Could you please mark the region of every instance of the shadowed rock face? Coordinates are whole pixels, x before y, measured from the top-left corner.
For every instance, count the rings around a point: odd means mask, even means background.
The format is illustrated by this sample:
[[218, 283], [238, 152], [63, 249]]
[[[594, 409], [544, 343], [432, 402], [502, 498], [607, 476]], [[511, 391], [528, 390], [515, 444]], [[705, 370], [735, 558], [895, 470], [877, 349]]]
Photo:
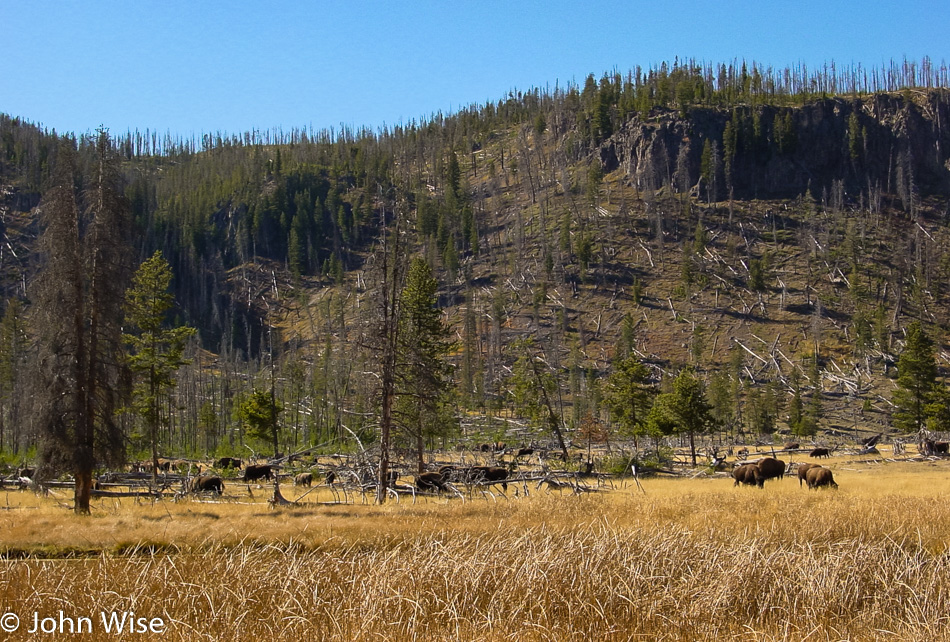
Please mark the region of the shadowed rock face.
[[[728, 146], [727, 125], [735, 137], [734, 150], [729, 161], [734, 198], [793, 198], [809, 190], [818, 199], [838, 182], [846, 192], [856, 193], [870, 185], [889, 185], [898, 155], [905, 166], [904, 176], [913, 176], [916, 188], [924, 195], [946, 192], [950, 185], [950, 127], [950, 100], [945, 92], [935, 91], [914, 101], [899, 94], [879, 94], [854, 100], [827, 98], [796, 107], [748, 106], [725, 109], [705, 107], [691, 108], [685, 118], [679, 111], [655, 109], [646, 120], [636, 115], [600, 146], [600, 159], [605, 172], [623, 168], [643, 187], [657, 189], [663, 184], [654, 177], [667, 175], [667, 168], [680, 166], [681, 160], [688, 168], [691, 179], [700, 176], [704, 140], [719, 141], [719, 154], [725, 166]], [[727, 194], [724, 178], [718, 187], [719, 196]], [[699, 184], [699, 196], [705, 198], [707, 186]]]

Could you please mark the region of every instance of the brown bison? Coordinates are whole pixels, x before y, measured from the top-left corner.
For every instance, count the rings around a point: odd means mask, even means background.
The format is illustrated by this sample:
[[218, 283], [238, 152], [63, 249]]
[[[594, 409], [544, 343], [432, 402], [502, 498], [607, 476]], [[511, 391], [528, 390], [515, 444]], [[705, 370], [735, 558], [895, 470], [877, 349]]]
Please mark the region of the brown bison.
[[759, 469], [761, 473], [763, 481], [774, 478], [778, 478], [780, 479], [784, 476], [786, 468], [785, 462], [771, 457], [767, 457], [758, 461], [756, 465]]
[[273, 479], [273, 470], [271, 465], [248, 465], [244, 471], [243, 481], [247, 482], [256, 481], [262, 479], [270, 480]]
[[950, 442], [935, 442], [933, 448], [934, 454], [939, 455], [945, 455], [950, 454]]
[[311, 487], [313, 480], [313, 474], [310, 472], [304, 472], [296, 475], [294, 479], [294, 486], [302, 486]]
[[815, 448], [810, 452], [809, 456], [815, 458], [830, 458], [830, 451], [828, 448], [824, 448], [818, 447], [820, 448]]
[[796, 442], [788, 442], [783, 445], [783, 450], [796, 450], [800, 448], [800, 443]]
[[742, 459], [744, 459], [743, 460], [747, 458], [749, 454], [749, 452], [748, 448], [744, 447], [739, 449], [736, 453], [737, 458]]
[[516, 454], [516, 458], [519, 458], [523, 456], [530, 456], [534, 454], [534, 448], [519, 448]]
[[817, 466], [809, 469], [806, 474], [806, 481], [809, 489], [816, 489], [823, 486], [838, 488], [838, 484], [834, 481], [832, 471], [827, 468]]
[[238, 458], [228, 457], [223, 457], [216, 460], [215, 465], [216, 468], [223, 469], [231, 468], [236, 469], [240, 469], [242, 466], [242, 460]]
[[502, 482], [503, 490], [507, 490], [507, 484], [504, 480], [508, 480], [508, 470], [502, 467], [482, 466], [475, 466], [470, 469], [472, 482]]
[[762, 489], [764, 480], [757, 465], [753, 464], [744, 464], [734, 469], [733, 474], [734, 480], [734, 486], [739, 486], [740, 484], [749, 485], [755, 485]]
[[219, 495], [223, 493], [224, 484], [222, 478], [217, 476], [209, 477], [201, 476], [190, 479], [190, 490], [192, 493], [213, 492]]
[[800, 485], [801, 488], [803, 482], [807, 481], [806, 477], [806, 473], [811, 469], [819, 466], [818, 464], [808, 463], [799, 464], [797, 471]]
[[434, 491], [439, 492], [447, 489], [445, 480], [442, 474], [438, 472], [427, 472], [419, 475], [415, 478], [415, 484], [418, 490], [423, 491]]

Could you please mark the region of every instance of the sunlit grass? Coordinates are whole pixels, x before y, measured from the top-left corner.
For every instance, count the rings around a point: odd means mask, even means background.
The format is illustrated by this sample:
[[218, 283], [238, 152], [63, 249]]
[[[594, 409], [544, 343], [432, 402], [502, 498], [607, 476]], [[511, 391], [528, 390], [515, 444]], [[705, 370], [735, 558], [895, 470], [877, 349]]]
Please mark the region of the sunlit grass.
[[[59, 500], [15, 491], [0, 500], [0, 543], [12, 558], [0, 567], [0, 597], [8, 611], [55, 613], [67, 598], [76, 614], [131, 608], [141, 615], [164, 617], [170, 624], [161, 639], [492, 640], [696, 640], [700, 639], [815, 640], [950, 640], [950, 504], [942, 499], [950, 488], [948, 467], [925, 464], [872, 464], [834, 461], [839, 490], [807, 491], [793, 478], [767, 482], [765, 489], [735, 488], [727, 478], [643, 479], [643, 493], [633, 484], [584, 495], [539, 491], [529, 484], [503, 498], [474, 495], [466, 500], [404, 498], [398, 503], [325, 505], [334, 498], [324, 488], [309, 494], [307, 506], [273, 509], [265, 502], [271, 490], [232, 487], [222, 503], [98, 499], [92, 518], [75, 517]], [[284, 486], [286, 498], [303, 494]]]

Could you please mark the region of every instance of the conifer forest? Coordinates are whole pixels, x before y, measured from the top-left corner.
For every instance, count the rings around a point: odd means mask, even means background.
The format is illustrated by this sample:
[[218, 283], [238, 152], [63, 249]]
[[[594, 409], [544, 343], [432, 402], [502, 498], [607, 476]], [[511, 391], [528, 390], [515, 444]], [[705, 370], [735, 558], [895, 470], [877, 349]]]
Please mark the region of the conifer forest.
[[87, 503], [98, 471], [158, 459], [278, 458], [301, 452], [373, 452], [383, 487], [394, 465], [422, 473], [429, 452], [490, 444], [548, 449], [552, 458], [620, 443], [643, 465], [665, 466], [673, 445], [690, 451], [693, 464], [713, 445], [825, 438], [848, 434], [909, 436], [950, 431], [950, 73], [926, 59], [862, 67], [772, 68], [741, 60], [717, 64], [683, 61], [588, 76], [583, 83], [518, 91], [447, 114], [376, 129], [278, 129], [237, 133], [211, 132], [189, 139], [152, 131], [56, 133], [21, 117], [0, 115], [0, 453], [8, 469], [37, 465], [40, 477], [75, 479], [77, 510]]

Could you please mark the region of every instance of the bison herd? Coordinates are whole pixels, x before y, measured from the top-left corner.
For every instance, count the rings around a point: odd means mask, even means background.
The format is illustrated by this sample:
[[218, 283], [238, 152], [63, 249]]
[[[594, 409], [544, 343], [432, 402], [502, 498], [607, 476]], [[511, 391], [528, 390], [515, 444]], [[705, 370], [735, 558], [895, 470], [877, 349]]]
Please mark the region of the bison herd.
[[[770, 457], [766, 457], [754, 463], [741, 464], [733, 470], [734, 486], [745, 485], [753, 485], [763, 489], [765, 480], [784, 477], [787, 467], [783, 461]], [[800, 486], [804, 481], [810, 489], [825, 487], [838, 488], [831, 470], [816, 464], [808, 463], [803, 463], [798, 466], [798, 474]]]

